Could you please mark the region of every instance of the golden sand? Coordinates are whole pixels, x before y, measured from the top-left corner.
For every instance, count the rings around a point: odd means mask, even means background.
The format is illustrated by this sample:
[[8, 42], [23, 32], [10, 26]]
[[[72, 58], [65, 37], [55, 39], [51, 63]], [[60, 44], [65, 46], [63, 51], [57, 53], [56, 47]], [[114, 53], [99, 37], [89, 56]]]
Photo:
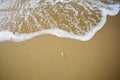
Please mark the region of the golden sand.
[[108, 17], [108, 20], [104, 27], [98, 32], [97, 33], [93, 39], [86, 42], [75, 40], [63, 38], [59, 38], [55, 36], [49, 35], [42, 35], [27, 41], [18, 43], [12, 42], [6, 42], [0, 43], [0, 80], [120, 80], [120, 30], [120, 15], [119, 15], [112, 17]]

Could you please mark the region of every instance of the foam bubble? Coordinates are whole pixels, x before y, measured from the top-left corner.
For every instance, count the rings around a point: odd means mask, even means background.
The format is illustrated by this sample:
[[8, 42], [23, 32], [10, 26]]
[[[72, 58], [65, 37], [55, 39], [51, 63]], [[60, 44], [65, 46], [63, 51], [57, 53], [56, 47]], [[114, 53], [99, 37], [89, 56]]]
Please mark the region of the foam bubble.
[[7, 41], [14, 41], [16, 42], [25, 41], [32, 38], [36, 36], [47, 34], [51, 34], [60, 37], [75, 39], [82, 41], [87, 41], [91, 39], [95, 34], [95, 33], [103, 27], [106, 22], [107, 15], [113, 16], [118, 14], [120, 10], [120, 4], [118, 3], [113, 3], [115, 2], [111, 0], [107, 0], [108, 3], [105, 3], [101, 1], [97, 0], [90, 0], [92, 1], [86, 0], [10, 0], [12, 1], [4, 0], [0, 0], [0, 42]]

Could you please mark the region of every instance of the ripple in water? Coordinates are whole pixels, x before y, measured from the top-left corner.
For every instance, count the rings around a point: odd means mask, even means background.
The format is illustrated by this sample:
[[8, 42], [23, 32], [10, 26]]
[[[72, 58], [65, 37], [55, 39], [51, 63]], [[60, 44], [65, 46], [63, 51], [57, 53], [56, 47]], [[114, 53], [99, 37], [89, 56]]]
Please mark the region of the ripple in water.
[[85, 41], [89, 40], [94, 36], [96, 32], [102, 28], [106, 22], [106, 19], [107, 15], [113, 16], [118, 14], [120, 9], [120, 3], [116, 1], [110, 0], [0, 0], [0, 42], [8, 40], [14, 41], [18, 42], [27, 40], [39, 35], [48, 34], [57, 35], [55, 36], [80, 40], [81, 41]]

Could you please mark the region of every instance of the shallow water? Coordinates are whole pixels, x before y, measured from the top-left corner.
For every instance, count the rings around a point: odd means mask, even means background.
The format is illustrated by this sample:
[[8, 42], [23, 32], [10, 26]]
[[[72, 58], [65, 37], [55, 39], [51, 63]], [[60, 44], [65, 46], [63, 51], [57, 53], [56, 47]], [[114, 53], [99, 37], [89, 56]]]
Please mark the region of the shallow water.
[[12, 1], [4, 0], [0, 0], [0, 41], [4, 41], [9, 40], [18, 42], [20, 41], [24, 41], [33, 38], [33, 37], [45, 34], [50, 34], [55, 35], [59, 37], [70, 38], [79, 40], [84, 41], [90, 40], [95, 34], [95, 33], [103, 27], [106, 22], [107, 15], [113, 16], [118, 14], [120, 9], [120, 5], [118, 1], [106, 0], [61, 0], [35, 0], [37, 1], [31, 0], [10, 0]]

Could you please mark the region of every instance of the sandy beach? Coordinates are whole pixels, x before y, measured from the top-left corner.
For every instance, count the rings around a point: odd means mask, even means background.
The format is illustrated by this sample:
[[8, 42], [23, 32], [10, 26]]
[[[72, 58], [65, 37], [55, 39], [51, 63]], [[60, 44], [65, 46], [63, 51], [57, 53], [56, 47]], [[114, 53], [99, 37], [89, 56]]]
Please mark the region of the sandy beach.
[[84, 42], [72, 39], [63, 38], [59, 38], [55, 36], [51, 35], [44, 35], [33, 38], [27, 41], [17, 43], [13, 42], [4, 42], [0, 43], [0, 80], [120, 80], [120, 30], [120, 13], [119, 15], [107, 18], [107, 21], [103, 28], [99, 31], [97, 33], [91, 40]]

